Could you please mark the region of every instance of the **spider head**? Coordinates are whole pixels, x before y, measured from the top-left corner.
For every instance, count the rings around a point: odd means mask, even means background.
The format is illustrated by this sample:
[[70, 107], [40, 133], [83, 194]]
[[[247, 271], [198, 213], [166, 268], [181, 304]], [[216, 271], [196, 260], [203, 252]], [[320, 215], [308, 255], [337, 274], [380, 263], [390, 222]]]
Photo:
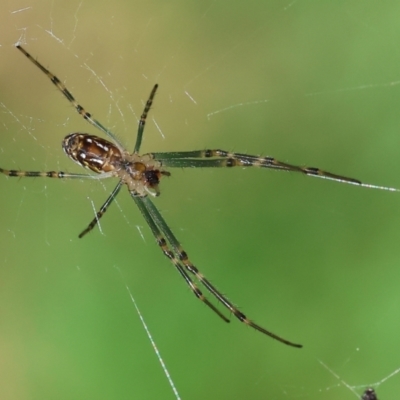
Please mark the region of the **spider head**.
[[170, 176], [170, 173], [166, 171], [155, 169], [151, 170], [146, 170], [143, 174], [143, 179], [144, 187], [147, 193], [155, 197], [160, 195], [159, 184], [160, 180], [163, 175], [166, 176]]

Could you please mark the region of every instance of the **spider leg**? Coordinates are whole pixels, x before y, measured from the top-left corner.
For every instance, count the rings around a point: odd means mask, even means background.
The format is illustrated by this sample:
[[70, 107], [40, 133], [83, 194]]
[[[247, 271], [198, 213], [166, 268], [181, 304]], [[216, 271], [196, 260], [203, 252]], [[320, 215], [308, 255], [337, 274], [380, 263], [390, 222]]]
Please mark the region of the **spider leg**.
[[109, 173], [105, 173], [97, 175], [69, 173], [65, 173], [60, 171], [49, 171], [45, 172], [37, 171], [8, 170], [0, 168], [0, 172], [10, 177], [42, 177], [62, 179], [103, 179], [111, 177], [113, 175]]
[[[0, 172], [10, 177], [41, 177], [61, 179], [105, 179], [114, 176], [114, 172], [113, 171], [96, 175], [84, 174], [71, 174], [62, 172], [52, 171], [45, 172], [35, 171], [9, 170], [4, 169], [0, 167]], [[97, 213], [95, 218], [91, 222], [85, 230], [80, 233], [79, 238], [83, 237], [87, 233], [97, 224], [99, 220], [105, 212], [110, 204], [118, 193], [122, 185], [120, 181], [111, 194], [103, 205]]]
[[136, 141], [134, 149], [134, 153], [138, 153], [139, 152], [142, 140], [143, 134], [144, 129], [147, 117], [147, 115], [152, 105], [158, 86], [158, 84], [155, 84], [146, 103], [142, 114], [139, 121]]
[[21, 45], [17, 44], [16, 47], [19, 50], [34, 64], [46, 75], [57, 88], [67, 99], [74, 107], [79, 114], [92, 125], [104, 133], [114, 141], [120, 149], [123, 149], [123, 145], [113, 133], [106, 128], [97, 120], [92, 118], [91, 114], [84, 109], [75, 99], [71, 93], [61, 81], [40, 63], [29, 54]]
[[116, 197], [118, 194], [122, 186], [122, 181], [119, 181], [119, 182], [114, 189], [103, 205], [101, 207], [99, 211], [97, 212], [95, 217], [84, 230], [80, 233], [78, 237], [81, 238], [89, 232], [98, 224], [100, 219], [104, 214], [107, 210], [109, 206]]
[[186, 272], [182, 264], [176, 257], [169, 247], [165, 238], [158, 227], [158, 223], [151, 214], [149, 210], [148, 205], [153, 203], [148, 197], [138, 197], [131, 193], [132, 197], [142, 214], [150, 228], [155, 238], [163, 253], [172, 263], [178, 271], [192, 291], [195, 296], [209, 307], [221, 318], [226, 322], [230, 322], [228, 318], [223, 315], [204, 295]]
[[222, 150], [201, 150], [197, 151], [157, 153], [152, 153], [153, 158], [161, 162], [164, 167], [190, 168], [213, 167], [254, 167], [297, 172], [304, 174], [308, 176], [321, 178], [368, 188], [392, 191], [398, 192], [400, 189], [364, 183], [357, 179], [351, 178], [325, 171], [315, 167], [297, 166], [282, 162], [272, 157], [263, 157], [239, 153], [235, 153]]
[[[157, 241], [164, 253], [174, 264], [182, 275], [185, 271], [180, 269], [182, 269], [181, 264], [203, 284], [205, 288], [242, 322], [267, 335], [287, 345], [300, 348], [303, 345], [296, 344], [278, 336], [250, 320], [219, 291], [216, 287], [212, 285], [189, 259], [187, 253], [185, 252], [156, 207], [148, 197], [134, 198], [150, 226]], [[198, 290], [192, 281], [188, 281], [189, 276], [185, 273], [184, 278], [191, 287], [193, 291], [200, 300], [205, 301], [205, 297], [200, 292], [198, 295]], [[167, 246], [167, 240], [173, 249], [172, 253]], [[220, 315], [220, 313], [216, 311], [215, 307], [207, 303], [210, 307]]]

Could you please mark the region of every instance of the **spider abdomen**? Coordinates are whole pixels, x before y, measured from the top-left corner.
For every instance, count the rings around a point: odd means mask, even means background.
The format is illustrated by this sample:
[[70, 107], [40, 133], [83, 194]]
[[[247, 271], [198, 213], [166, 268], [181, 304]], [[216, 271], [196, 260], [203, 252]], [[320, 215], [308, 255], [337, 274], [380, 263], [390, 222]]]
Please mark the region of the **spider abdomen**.
[[97, 173], [101, 173], [115, 171], [120, 166], [122, 157], [121, 151], [112, 143], [102, 138], [92, 135], [77, 133], [72, 133], [65, 137], [62, 144], [63, 149], [68, 156], [70, 158], [78, 164]]
[[123, 183], [128, 186], [129, 191], [139, 196], [145, 196], [148, 194], [155, 195], [159, 195], [158, 185], [162, 175], [169, 175], [169, 173], [163, 170], [160, 162], [155, 160], [152, 154], [146, 154], [142, 156], [136, 153], [131, 154], [125, 151], [121, 151], [118, 147], [109, 141], [94, 135], [79, 133], [72, 133], [65, 137], [62, 144], [63, 149], [69, 158], [81, 166], [100, 174], [110, 172], [121, 179]]

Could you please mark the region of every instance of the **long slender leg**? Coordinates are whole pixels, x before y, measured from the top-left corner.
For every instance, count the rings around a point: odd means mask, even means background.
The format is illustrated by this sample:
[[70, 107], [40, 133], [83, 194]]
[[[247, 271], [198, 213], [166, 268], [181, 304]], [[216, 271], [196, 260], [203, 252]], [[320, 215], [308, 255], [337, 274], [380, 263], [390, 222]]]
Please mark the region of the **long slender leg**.
[[123, 149], [123, 145], [113, 133], [106, 128], [97, 120], [92, 118], [91, 114], [84, 109], [75, 99], [71, 93], [61, 81], [40, 63], [35, 59], [21, 46], [17, 43], [16, 48], [19, 50], [48, 77], [51, 81], [57, 88], [67, 99], [74, 107], [79, 114], [92, 125], [104, 133], [112, 139], [117, 145], [121, 149]]
[[103, 205], [101, 207], [99, 211], [97, 212], [95, 217], [84, 230], [80, 233], [78, 237], [81, 238], [89, 232], [98, 224], [100, 219], [104, 214], [107, 210], [109, 206], [116, 197], [118, 194], [122, 186], [122, 181], [119, 181], [119, 182], [114, 189]]
[[145, 125], [147, 117], [147, 115], [152, 105], [158, 86], [158, 84], [155, 84], [146, 103], [138, 125], [138, 129], [136, 141], [134, 149], [134, 153], [138, 153], [140, 149], [141, 144]]
[[[104, 173], [96, 175], [84, 174], [69, 174], [59, 171], [53, 171], [44, 172], [36, 171], [8, 170], [0, 168], [0, 172], [10, 177], [31, 177], [35, 178], [40, 177], [62, 179], [105, 179], [114, 176], [113, 173]], [[83, 237], [87, 233], [96, 225], [118, 193], [123, 183], [120, 181], [94, 218], [85, 230], [80, 233], [79, 238]]]
[[96, 175], [84, 174], [75, 174], [66, 173], [59, 171], [49, 171], [45, 172], [37, 171], [8, 170], [6, 169], [0, 168], [0, 172], [10, 177], [42, 177], [62, 179], [102, 179], [111, 177], [112, 175], [108, 173]]
[[[147, 196], [139, 199], [144, 206], [143, 210], [140, 206], [142, 213], [148, 214], [146, 219], [150, 219], [156, 227], [152, 229], [158, 243], [166, 256], [178, 264], [182, 263], [188, 271], [196, 277], [212, 295], [216, 297], [220, 302], [242, 322], [267, 335], [283, 343], [291, 346], [300, 348], [303, 345], [296, 344], [278, 336], [262, 327], [250, 320], [235, 306], [211, 284], [191, 262], [188, 257], [187, 253], [183, 249], [178, 241], [168, 226], [158, 210]], [[173, 254], [166, 246], [166, 240], [162, 235], [161, 237], [160, 230], [172, 247], [175, 257]], [[192, 289], [199, 298], [204, 301], [202, 297], [198, 296], [195, 291]]]
[[[132, 197], [137, 205], [150, 228], [154, 236], [164, 255], [171, 261], [190, 288], [196, 297], [206, 304], [209, 307], [221, 318], [226, 322], [230, 322], [229, 319], [224, 316], [202, 293], [186, 272], [184, 268], [174, 254], [170, 249], [165, 238], [161, 233], [157, 225], [149, 211], [146, 204], [151, 201], [146, 197], [145, 198], [136, 196], [131, 193]], [[144, 199], [148, 199], [145, 203]]]
[[364, 183], [357, 179], [351, 178], [325, 171], [315, 167], [297, 166], [282, 162], [272, 157], [261, 157], [252, 155], [230, 152], [222, 150], [201, 150], [197, 151], [180, 152], [162, 153], [152, 153], [152, 156], [166, 167], [188, 168], [215, 167], [254, 167], [272, 169], [286, 171], [299, 172], [308, 176], [331, 180], [338, 182], [364, 187], [398, 192], [400, 189]]

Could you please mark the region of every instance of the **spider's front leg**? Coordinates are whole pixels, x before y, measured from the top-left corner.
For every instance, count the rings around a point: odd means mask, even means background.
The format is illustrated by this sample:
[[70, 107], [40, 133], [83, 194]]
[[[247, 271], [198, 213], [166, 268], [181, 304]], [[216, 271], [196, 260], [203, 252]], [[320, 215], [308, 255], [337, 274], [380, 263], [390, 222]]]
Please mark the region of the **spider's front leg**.
[[226, 322], [230, 322], [203, 294], [197, 286], [188, 275], [181, 263], [170, 249], [165, 239], [157, 225], [158, 225], [149, 211], [148, 204], [153, 204], [148, 197], [141, 197], [131, 193], [132, 197], [137, 205], [150, 228], [157, 242], [164, 254], [173, 264], [188, 285], [196, 297], [206, 304], [209, 307]]
[[[157, 242], [163, 252], [170, 260], [178, 270], [196, 296], [227, 322], [229, 321], [200, 291], [190, 278], [185, 269], [197, 278], [208, 291], [242, 322], [267, 335], [283, 343], [300, 349], [302, 345], [291, 342], [267, 330], [249, 319], [235, 306], [214, 286], [201, 273], [196, 266], [192, 264], [187, 255], [159, 212], [147, 195], [146, 197], [133, 197], [135, 201], [155, 236]], [[169, 248], [167, 242], [171, 245], [173, 252]]]
[[253, 167], [295, 172], [301, 173], [312, 177], [316, 177], [348, 184], [375, 189], [399, 192], [400, 189], [389, 187], [375, 185], [361, 182], [360, 180], [329, 172], [316, 167], [298, 166], [282, 162], [272, 157], [264, 157], [240, 153], [236, 153], [218, 149], [214, 150], [211, 149], [207, 150], [200, 150], [181, 152], [151, 153], [154, 159], [160, 161], [164, 167], [190, 168], [223, 167]]

